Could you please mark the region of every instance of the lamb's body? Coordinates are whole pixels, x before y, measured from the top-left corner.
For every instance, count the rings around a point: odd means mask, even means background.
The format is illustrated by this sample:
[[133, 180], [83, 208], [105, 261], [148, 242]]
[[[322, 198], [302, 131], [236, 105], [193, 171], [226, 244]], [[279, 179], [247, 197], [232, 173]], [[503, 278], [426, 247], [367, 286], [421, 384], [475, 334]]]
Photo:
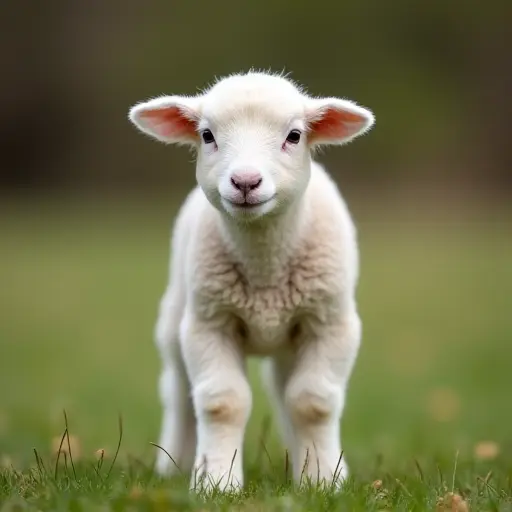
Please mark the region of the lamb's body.
[[[317, 316], [319, 321], [326, 321], [332, 307], [336, 316], [342, 308], [353, 307], [352, 295], [357, 275], [357, 256], [353, 224], [344, 203], [330, 178], [318, 164], [314, 164], [310, 183], [298, 211], [291, 211], [287, 217], [261, 228], [248, 227], [244, 233], [231, 233], [225, 228], [221, 214], [210, 205], [199, 186], [192, 192], [184, 205], [176, 222], [175, 235], [172, 251], [174, 259], [169, 294], [175, 295], [180, 304], [180, 317], [184, 312], [187, 293], [194, 296], [195, 311], [205, 319], [236, 323], [235, 332], [244, 326], [243, 348], [247, 354], [274, 355], [276, 350], [289, 348], [291, 329], [308, 315]], [[345, 299], [345, 304], [341, 305], [337, 299]]]
[[[308, 334], [315, 336], [332, 324], [346, 325], [354, 334], [344, 343], [343, 337], [326, 355], [332, 362], [341, 357], [348, 373], [356, 356], [359, 343], [359, 321], [353, 296], [357, 275], [357, 255], [354, 228], [346, 207], [331, 179], [318, 164], [314, 164], [310, 183], [300, 206], [288, 216], [263, 228], [248, 229], [243, 233], [229, 233], [219, 212], [211, 206], [200, 188], [195, 189], [184, 204], [176, 222], [172, 251], [173, 259], [170, 284], [161, 304], [157, 338], [165, 365], [170, 372], [175, 365], [179, 350], [173, 350], [180, 340], [179, 329], [187, 324], [186, 315], [187, 295], [193, 303], [193, 313], [206, 323], [210, 322], [236, 340], [242, 354], [268, 356], [287, 366], [293, 363], [294, 355], [302, 343], [307, 343]], [[296, 407], [308, 408], [307, 415], [313, 422], [325, 414], [322, 401], [328, 398], [320, 383], [325, 374], [315, 375], [318, 395], [311, 404], [307, 404], [308, 396], [300, 396]], [[193, 453], [179, 455], [184, 439], [169, 431], [162, 436], [161, 443], [181, 459], [179, 463], [188, 466]], [[231, 393], [225, 402], [219, 399], [219, 413], [230, 414], [236, 407], [248, 408]], [[168, 395], [177, 391], [176, 382], [170, 390], [168, 381], [163, 384], [164, 407], [178, 398]], [[335, 378], [330, 384], [335, 387], [338, 400], [342, 400], [346, 382]], [[205, 345], [197, 347], [197, 358], [206, 357], [218, 347]], [[173, 469], [171, 460], [162, 452], [159, 464], [160, 470]], [[193, 412], [171, 408], [169, 415], [193, 418]], [[329, 455], [336, 468], [340, 454], [336, 444]], [[182, 392], [188, 396], [190, 392], [187, 380], [183, 379], [180, 385]], [[272, 389], [271, 396], [279, 398], [283, 389]], [[192, 424], [184, 429], [189, 435], [195, 432]], [[231, 464], [233, 454], [226, 451], [226, 460]], [[183, 396], [180, 400], [190, 408], [192, 404]], [[340, 465], [338, 470], [343, 476], [345, 467]], [[195, 451], [194, 441], [186, 444]], [[218, 370], [223, 371], [221, 358]]]
[[[334, 183], [321, 166], [310, 159], [309, 153], [292, 153], [299, 163], [290, 165], [287, 154], [279, 155], [283, 169], [277, 177], [263, 173], [263, 177], [244, 189], [249, 213], [243, 213], [230, 202], [218, 204], [233, 192], [240, 196], [239, 172], [231, 171], [231, 184], [225, 185], [225, 163], [216, 175], [204, 162], [198, 161], [199, 186], [189, 195], [176, 220], [171, 249], [170, 281], [161, 303], [156, 335], [163, 362], [160, 390], [164, 409], [164, 421], [160, 442], [181, 468], [195, 468], [194, 480], [204, 474], [220, 484], [242, 485], [242, 445], [245, 426], [251, 409], [251, 392], [245, 370], [245, 356], [253, 355], [265, 356], [265, 382], [275, 403], [285, 442], [291, 453], [295, 478], [308, 477], [331, 481], [346, 475], [346, 465], [341, 459], [339, 425], [347, 385], [359, 348], [361, 328], [355, 301], [358, 261], [355, 229], [345, 204]], [[157, 469], [163, 474], [175, 470], [174, 464], [164, 452], [158, 454]], [[264, 110], [250, 95], [244, 94], [241, 101], [261, 114]], [[268, 127], [255, 121], [254, 111], [250, 116], [249, 131], [259, 126], [264, 135]], [[324, 131], [311, 132], [310, 137], [332, 135], [332, 118]], [[161, 123], [170, 123], [168, 109], [156, 126], [162, 136]], [[354, 125], [354, 117], [343, 117], [344, 130]], [[216, 153], [206, 152], [199, 159], [220, 158]], [[287, 88], [285, 97], [276, 96], [281, 102], [294, 94]], [[219, 184], [220, 197], [213, 184], [212, 173]], [[276, 195], [282, 202], [268, 208]], [[282, 151], [297, 151], [284, 145]], [[237, 115], [248, 110], [239, 106]], [[296, 165], [301, 169], [294, 175]]]

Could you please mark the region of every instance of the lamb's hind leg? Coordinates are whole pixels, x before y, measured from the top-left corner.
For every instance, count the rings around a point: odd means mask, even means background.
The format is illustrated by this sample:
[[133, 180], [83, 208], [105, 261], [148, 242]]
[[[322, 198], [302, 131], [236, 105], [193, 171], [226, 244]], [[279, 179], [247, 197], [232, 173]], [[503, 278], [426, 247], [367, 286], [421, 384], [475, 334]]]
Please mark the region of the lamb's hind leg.
[[156, 339], [162, 360], [162, 369], [159, 382], [159, 392], [163, 411], [163, 415], [159, 445], [167, 451], [169, 455], [162, 450], [158, 450], [156, 462], [156, 472], [162, 476], [170, 476], [180, 471], [187, 472], [192, 468], [195, 454], [196, 436], [196, 425], [194, 411], [190, 393], [190, 387], [181, 355], [179, 341], [180, 304], [171, 297], [164, 297], [161, 303], [159, 316], [156, 328]]

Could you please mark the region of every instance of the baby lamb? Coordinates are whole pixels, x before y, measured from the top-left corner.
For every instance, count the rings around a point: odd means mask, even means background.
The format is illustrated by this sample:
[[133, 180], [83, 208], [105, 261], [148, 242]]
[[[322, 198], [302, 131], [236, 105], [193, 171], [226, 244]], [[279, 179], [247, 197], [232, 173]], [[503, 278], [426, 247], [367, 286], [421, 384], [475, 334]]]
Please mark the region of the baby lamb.
[[128, 117], [139, 130], [162, 142], [190, 145], [195, 151], [197, 187], [190, 193], [177, 216], [171, 246], [170, 280], [160, 303], [155, 335], [162, 361], [159, 391], [164, 411], [160, 444], [172, 457], [159, 450], [156, 466], [159, 475], [169, 475], [178, 469], [192, 471], [191, 489], [202, 483], [202, 488], [240, 489], [243, 485], [242, 449], [246, 424], [251, 411], [252, 395], [246, 371], [246, 356], [263, 356], [263, 378], [273, 402], [285, 445], [290, 453], [295, 481], [342, 482], [348, 470], [341, 456], [340, 425], [347, 387], [360, 345], [361, 327], [355, 297], [359, 266], [356, 233], [349, 211], [336, 186], [323, 167], [311, 159], [314, 149], [323, 145], [341, 145], [368, 131], [374, 123], [373, 113], [346, 99], [311, 97], [285, 76], [253, 71], [228, 76], [196, 96], [162, 96], [132, 106]]

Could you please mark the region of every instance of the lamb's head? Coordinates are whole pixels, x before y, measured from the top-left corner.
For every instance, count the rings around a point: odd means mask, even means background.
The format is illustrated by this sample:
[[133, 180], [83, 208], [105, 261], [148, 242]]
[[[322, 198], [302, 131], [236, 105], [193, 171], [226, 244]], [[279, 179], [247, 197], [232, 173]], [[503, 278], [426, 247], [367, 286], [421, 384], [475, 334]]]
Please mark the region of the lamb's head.
[[375, 121], [372, 112], [348, 100], [336, 98], [314, 98], [305, 94], [293, 83], [285, 77], [263, 73], [250, 72], [246, 74], [230, 76], [219, 81], [205, 92], [196, 96], [163, 96], [135, 105], [130, 111], [130, 119], [140, 130], [165, 143], [179, 143], [193, 146], [197, 153], [196, 175], [199, 184], [210, 202], [218, 209], [244, 221], [254, 220], [269, 214], [283, 211], [303, 194], [309, 181], [312, 149], [320, 145], [345, 143], [369, 130]]

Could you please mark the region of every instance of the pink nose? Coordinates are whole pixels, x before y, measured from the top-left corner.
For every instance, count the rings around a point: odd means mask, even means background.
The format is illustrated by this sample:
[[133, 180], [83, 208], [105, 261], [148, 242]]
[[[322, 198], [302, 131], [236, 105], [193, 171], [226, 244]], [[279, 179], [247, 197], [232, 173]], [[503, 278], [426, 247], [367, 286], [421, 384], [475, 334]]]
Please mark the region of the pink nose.
[[236, 173], [231, 176], [231, 182], [234, 187], [239, 190], [246, 196], [251, 190], [257, 189], [260, 185], [262, 181], [262, 176], [257, 172], [247, 172], [243, 173]]

